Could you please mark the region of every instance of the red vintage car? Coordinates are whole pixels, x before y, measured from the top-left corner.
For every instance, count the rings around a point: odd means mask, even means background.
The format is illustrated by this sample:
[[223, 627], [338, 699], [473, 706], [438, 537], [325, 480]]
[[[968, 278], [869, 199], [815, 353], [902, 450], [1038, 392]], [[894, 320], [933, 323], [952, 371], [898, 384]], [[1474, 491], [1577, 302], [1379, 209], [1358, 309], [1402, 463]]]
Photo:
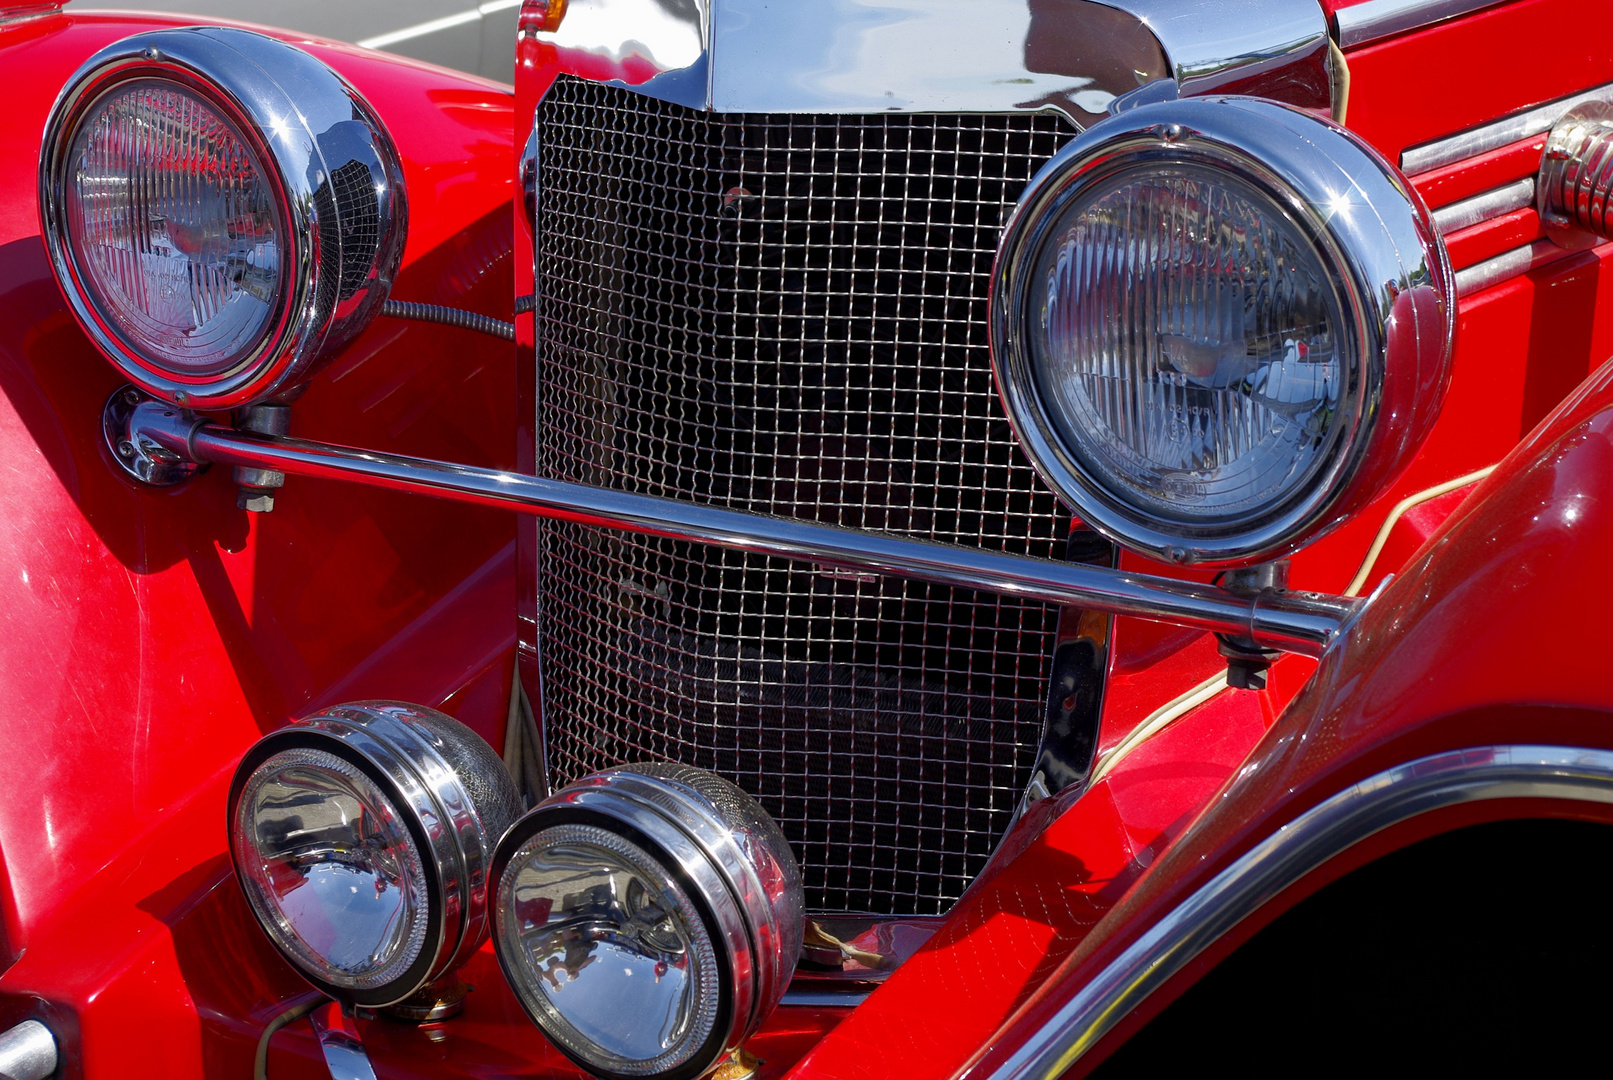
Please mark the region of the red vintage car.
[[1603, 615], [1613, 596], [1613, 275], [1613, 64], [1607, 0], [526, 0], [514, 87], [273, 29], [0, 2], [0, 67], [11, 79], [0, 135], [0, 623], [0, 1077], [180, 1077], [1030, 1078], [1231, 1067], [1253, 1074], [1598, 1066], [1608, 1001], [1613, 665]]

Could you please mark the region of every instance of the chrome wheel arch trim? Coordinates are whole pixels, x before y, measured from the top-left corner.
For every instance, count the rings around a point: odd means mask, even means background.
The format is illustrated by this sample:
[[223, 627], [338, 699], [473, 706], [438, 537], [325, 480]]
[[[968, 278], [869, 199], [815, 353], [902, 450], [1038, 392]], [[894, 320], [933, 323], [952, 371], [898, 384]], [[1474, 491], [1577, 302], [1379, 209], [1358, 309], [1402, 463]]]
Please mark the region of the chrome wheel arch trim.
[[[1154, 78], [1173, 78], [1182, 96], [1221, 91], [1259, 93], [1251, 82], [1298, 106], [1330, 108], [1327, 17], [1316, 0], [1108, 0], [1050, 3], [1033, 0], [949, 0], [939, 3], [846, 0], [794, 5], [766, 0], [693, 0], [676, 13], [650, 0], [571, 0], [558, 28], [525, 32], [562, 50], [561, 71], [582, 75], [564, 60], [568, 51], [588, 55], [597, 74], [602, 59], [633, 79], [617, 83], [652, 97], [689, 107], [728, 112], [971, 112], [1058, 111], [1082, 128], [1101, 119], [1111, 100]], [[1091, 57], [1069, 58], [1077, 46]], [[1049, 46], [1032, 52], [1033, 37]]]
[[[1159, 921], [1068, 1000], [1058, 1013], [990, 1074], [977, 1072], [978, 1057], [958, 1072], [957, 1078], [988, 1076], [993, 1080], [1050, 1080], [1063, 1074], [1147, 997], [1171, 979], [1224, 934], [1313, 871], [1371, 835], [1432, 811], [1464, 803], [1523, 798], [1613, 804], [1613, 751], [1528, 744], [1470, 748], [1416, 759], [1366, 778], [1313, 807], [1238, 858]], [[1012, 1017], [986, 1045], [998, 1045], [1014, 1024]]]

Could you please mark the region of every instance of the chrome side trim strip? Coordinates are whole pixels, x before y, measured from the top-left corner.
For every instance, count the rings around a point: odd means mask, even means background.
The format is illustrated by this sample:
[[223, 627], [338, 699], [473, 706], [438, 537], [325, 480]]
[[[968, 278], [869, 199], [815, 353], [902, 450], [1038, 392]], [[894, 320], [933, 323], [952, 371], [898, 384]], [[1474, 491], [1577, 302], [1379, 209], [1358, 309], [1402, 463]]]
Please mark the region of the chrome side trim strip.
[[1432, 213], [1433, 221], [1443, 235], [1482, 223], [1507, 213], [1534, 206], [1536, 183], [1532, 176], [1446, 206]]
[[1548, 131], [1572, 107], [1586, 101], [1596, 99], [1613, 99], [1613, 84], [1607, 84], [1455, 135], [1407, 149], [1401, 156], [1400, 167], [1405, 174], [1414, 175], [1457, 162]]
[[1367, 2], [1340, 9], [1336, 14], [1339, 47], [1347, 49], [1411, 30], [1420, 29], [1489, 7], [1495, 6], [1504, 0], [1367, 0]]
[[348, 481], [607, 528], [702, 543], [825, 566], [882, 573], [1117, 614], [1129, 615], [1247, 637], [1266, 647], [1320, 656], [1361, 607], [1361, 601], [1309, 593], [1265, 592], [1250, 596], [1198, 583], [918, 540], [891, 534], [834, 527], [500, 471], [229, 429], [150, 399], [130, 411], [130, 439], [151, 440], [175, 458], [274, 469], [287, 474]]
[[1463, 298], [1542, 266], [1558, 261], [1576, 253], [1563, 248], [1548, 240], [1541, 240], [1524, 247], [1517, 248], [1457, 272], [1456, 283], [1458, 296]]
[[[1370, 835], [1424, 813], [1461, 803], [1500, 799], [1533, 798], [1613, 804], [1613, 753], [1600, 750], [1523, 745], [1476, 748], [1418, 759], [1377, 774], [1342, 791], [1296, 819], [1237, 860], [1160, 921], [1086, 985], [1076, 990], [1052, 1021], [1031, 1035], [1021, 1048], [991, 1074], [991, 1080], [1052, 1080], [1063, 1073], [1135, 1007], [1232, 927], [1329, 860]], [[1013, 1024], [1011, 1019], [987, 1045], [1000, 1043]], [[970, 1075], [968, 1065], [957, 1076]]]

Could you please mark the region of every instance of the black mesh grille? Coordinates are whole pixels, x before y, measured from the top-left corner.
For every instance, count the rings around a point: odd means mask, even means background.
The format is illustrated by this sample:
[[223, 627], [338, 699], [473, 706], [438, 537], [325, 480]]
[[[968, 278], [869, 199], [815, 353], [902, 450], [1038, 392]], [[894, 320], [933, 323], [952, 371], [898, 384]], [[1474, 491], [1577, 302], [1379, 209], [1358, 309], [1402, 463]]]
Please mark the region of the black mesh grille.
[[[985, 336], [987, 277], [1002, 223], [1029, 179], [1071, 132], [1052, 116], [785, 116], [705, 114], [563, 76], [539, 109], [539, 471], [547, 476], [830, 523], [1049, 556], [1068, 521], [1019, 455], [993, 392]], [[984, 866], [1025, 784], [1040, 732], [1053, 611], [958, 589], [826, 571], [694, 545], [545, 524], [540, 555], [544, 714], [549, 761], [556, 784], [624, 759], [667, 758], [712, 769], [740, 783], [776, 817], [800, 859], [811, 909], [902, 914], [942, 913]]]

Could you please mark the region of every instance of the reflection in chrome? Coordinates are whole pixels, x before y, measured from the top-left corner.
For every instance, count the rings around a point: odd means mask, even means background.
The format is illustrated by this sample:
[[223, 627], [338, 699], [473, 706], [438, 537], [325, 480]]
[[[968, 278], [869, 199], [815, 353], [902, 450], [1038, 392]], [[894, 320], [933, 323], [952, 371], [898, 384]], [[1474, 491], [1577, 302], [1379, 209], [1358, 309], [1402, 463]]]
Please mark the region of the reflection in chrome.
[[[1458, 803], [1503, 799], [1524, 799], [1613, 804], [1613, 754], [1602, 750], [1526, 745], [1481, 747], [1422, 758], [1376, 774], [1340, 792], [1295, 819], [1242, 856], [1159, 921], [1083, 987], [1061, 984], [1057, 973], [1031, 1002], [1039, 1005], [1051, 999], [1064, 1001], [1053, 1020], [1023, 1036], [1020, 1046], [989, 1074], [992, 1080], [1052, 1080], [1065, 1072], [1133, 1009], [1225, 933], [1315, 869], [1372, 834], [1425, 813]], [[987, 1046], [1021, 1040], [1012, 1016]], [[958, 1073], [958, 1077], [985, 1076], [973, 1062]]]
[[1540, 218], [1549, 238], [1564, 248], [1578, 250], [1613, 239], [1613, 104], [1598, 100], [1581, 103], [1566, 113], [1553, 127], [1544, 152], [1538, 181]]
[[343, 480], [586, 523], [593, 526], [689, 540], [834, 567], [896, 575], [1157, 620], [1250, 638], [1264, 647], [1321, 656], [1359, 602], [1309, 593], [1263, 593], [1252, 597], [1193, 582], [908, 539], [895, 535], [822, 525], [492, 470], [300, 440], [239, 432], [148, 402], [138, 408], [131, 427], [143, 437], [188, 460], [273, 469], [284, 473]]
[[1111, 100], [1153, 79], [1173, 77], [1185, 95], [1232, 89], [1266, 92], [1308, 107], [1328, 106], [1327, 27], [1322, 12], [1312, 0], [1202, 0], [1187, 19], [1170, 0], [905, 0], [825, 0], [815, 3], [778, 3], [771, 0], [696, 0], [679, 6], [648, 0], [571, 0], [558, 30], [537, 35], [558, 47], [561, 71], [601, 78], [602, 67], [642, 93], [687, 106], [729, 112], [992, 112], [1057, 109], [1081, 124], [1098, 120]]
[[[401, 261], [407, 219], [401, 164], [380, 118], [352, 86], [316, 58], [285, 42], [236, 28], [194, 27], [147, 32], [123, 39], [90, 57], [70, 79], [52, 109], [40, 154], [39, 193], [45, 240], [57, 278], [86, 334], [130, 380], [159, 397], [200, 408], [229, 408], [291, 392], [377, 316]], [[125, 176], [146, 180], [131, 188]]]
[[597, 1075], [613, 1077], [697, 1076], [744, 1043], [777, 1006], [803, 946], [803, 888], [794, 855], [773, 821], [743, 790], [709, 772], [676, 764], [623, 765], [582, 779], [557, 792], [515, 825], [501, 841], [493, 861], [495, 925], [494, 945], [501, 967], [529, 1016], [565, 1054]]
[[59, 1057], [55, 1037], [46, 1025], [36, 1020], [26, 1020], [0, 1033], [0, 1076], [12, 1080], [46, 1080], [56, 1073]]
[[[1164, 102], [1132, 109], [1070, 142], [1032, 181], [1003, 234], [992, 289], [992, 360], [1006, 410], [1030, 461], [1087, 525], [1142, 554], [1183, 563], [1247, 564], [1284, 556], [1335, 526], [1400, 473], [1437, 415], [1445, 392], [1455, 308], [1449, 260], [1420, 198], [1360, 139], [1297, 109], [1247, 97]], [[1247, 287], [1269, 265], [1283, 268], [1281, 289]], [[1143, 265], [1146, 275], [1115, 269]]]
[[1541, 240], [1507, 252], [1458, 271], [1455, 276], [1457, 295], [1464, 298], [1533, 270], [1570, 257], [1572, 252], [1549, 240]]
[[512, 782], [498, 757], [479, 736], [441, 712], [403, 703], [376, 701], [327, 708], [264, 737], [242, 758], [231, 785], [228, 806], [231, 855], [244, 891], [267, 935], [308, 980], [331, 997], [350, 1005], [390, 1007], [459, 967], [484, 942], [487, 931], [486, 875], [494, 844], [521, 810]]

